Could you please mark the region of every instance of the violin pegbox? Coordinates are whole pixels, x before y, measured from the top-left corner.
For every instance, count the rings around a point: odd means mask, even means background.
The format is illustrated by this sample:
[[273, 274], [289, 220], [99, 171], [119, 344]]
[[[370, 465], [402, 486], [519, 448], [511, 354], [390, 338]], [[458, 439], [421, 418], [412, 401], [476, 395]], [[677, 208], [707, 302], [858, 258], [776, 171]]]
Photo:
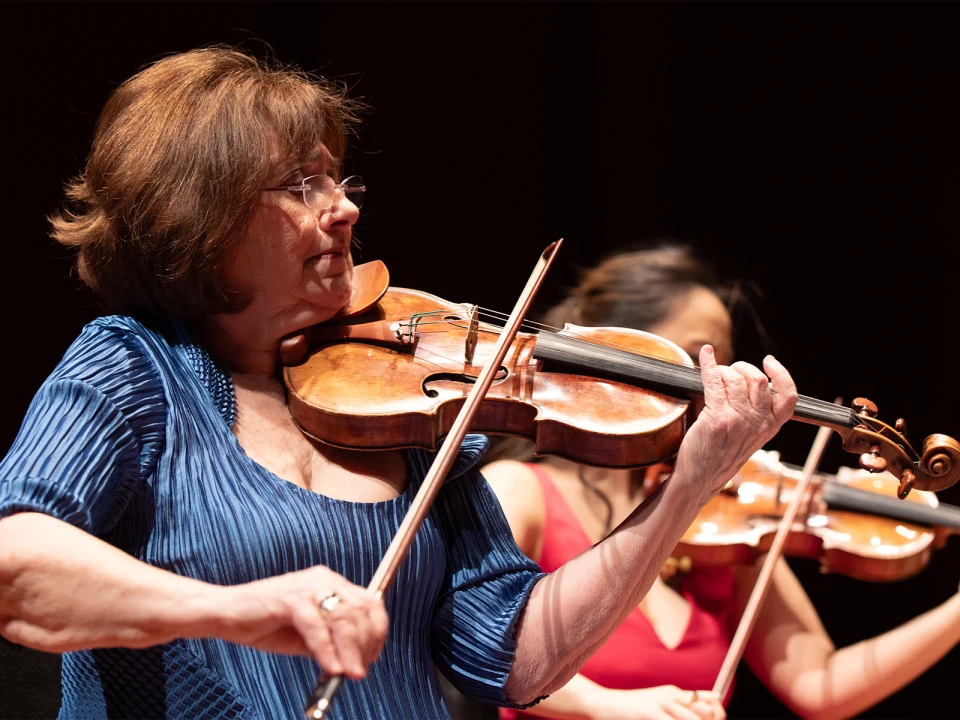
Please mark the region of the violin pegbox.
[[866, 398], [856, 398], [851, 405], [860, 420], [852, 429], [842, 434], [844, 449], [859, 455], [859, 465], [872, 474], [888, 470], [901, 480], [897, 496], [904, 500], [914, 486], [921, 490], [936, 491], [949, 487], [960, 479], [960, 443], [948, 436], [938, 434], [930, 435], [924, 440], [923, 453], [918, 455], [905, 436], [907, 422], [902, 418], [898, 418], [893, 428], [876, 418], [877, 406]]

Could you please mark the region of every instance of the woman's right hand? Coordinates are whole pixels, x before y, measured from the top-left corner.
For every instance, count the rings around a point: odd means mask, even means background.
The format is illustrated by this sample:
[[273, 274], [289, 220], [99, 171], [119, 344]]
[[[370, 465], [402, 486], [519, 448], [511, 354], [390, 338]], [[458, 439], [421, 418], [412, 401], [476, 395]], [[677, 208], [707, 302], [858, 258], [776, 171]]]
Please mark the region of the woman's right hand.
[[217, 634], [227, 640], [271, 652], [315, 657], [324, 674], [344, 675], [352, 679], [365, 677], [368, 665], [376, 660], [386, 640], [388, 621], [383, 602], [367, 589], [355, 585], [323, 565], [245, 584], [222, 588], [226, 595], [221, 600], [225, 611], [224, 626]]
[[594, 718], [642, 720], [725, 720], [726, 713], [716, 694], [711, 691], [697, 691], [683, 690], [673, 685], [666, 685], [635, 690], [619, 690], [605, 689], [598, 701]]

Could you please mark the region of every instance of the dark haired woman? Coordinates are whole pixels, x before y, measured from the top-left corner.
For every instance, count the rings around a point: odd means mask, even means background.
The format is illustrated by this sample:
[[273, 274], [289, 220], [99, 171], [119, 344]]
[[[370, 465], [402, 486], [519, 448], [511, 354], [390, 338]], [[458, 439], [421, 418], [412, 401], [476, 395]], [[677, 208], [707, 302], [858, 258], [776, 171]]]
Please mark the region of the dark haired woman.
[[[586, 663], [575, 679], [526, 713], [555, 718], [630, 718], [687, 720], [724, 717], [722, 702], [703, 690], [713, 686], [761, 565], [751, 567], [694, 569], [675, 589], [659, 578], [633, 612]], [[960, 641], [960, 596], [956, 595], [937, 608], [888, 633], [840, 650], [835, 649], [810, 601], [785, 561], [778, 561], [772, 585], [744, 655], [754, 672], [784, 703], [802, 717], [850, 717], [894, 693], [923, 672]], [[682, 246], [667, 243], [659, 247], [613, 255], [586, 274], [578, 288], [545, 318], [548, 325], [618, 326], [646, 330], [676, 343], [694, 357], [709, 343], [722, 363], [733, 360], [731, 318], [720, 295], [725, 294], [706, 267]], [[548, 573], [601, 540], [656, 488], [669, 469], [663, 465], [636, 472], [589, 468], [556, 458], [531, 464], [501, 459], [482, 468], [499, 497], [520, 547]], [[502, 709], [503, 718], [524, 714]]]
[[[487, 441], [469, 437], [384, 604], [365, 589], [432, 461], [426, 451], [353, 453], [311, 442], [290, 419], [279, 374], [281, 341], [333, 316], [352, 294], [351, 230], [366, 186], [356, 178], [340, 179], [350, 105], [337, 90], [285, 68], [276, 70], [228, 48], [212, 48], [166, 57], [119, 86], [102, 113], [84, 175], [69, 188], [73, 209], [53, 221], [56, 239], [79, 249], [80, 276], [114, 313], [87, 326], [37, 394], [0, 472], [0, 631], [13, 642], [64, 654], [62, 717], [297, 718], [320, 670], [351, 677], [337, 700], [338, 717], [445, 717], [435, 665], [469, 696], [500, 705], [525, 705], [561, 686], [643, 597], [683, 527], [790, 415], [797, 396], [788, 372], [771, 358], [764, 368], [717, 366], [709, 349], [702, 354], [708, 404], [684, 440], [675, 476], [598, 549], [567, 564], [564, 577], [544, 574], [517, 549], [495, 497], [475, 467]], [[562, 632], [547, 644], [547, 626]]]

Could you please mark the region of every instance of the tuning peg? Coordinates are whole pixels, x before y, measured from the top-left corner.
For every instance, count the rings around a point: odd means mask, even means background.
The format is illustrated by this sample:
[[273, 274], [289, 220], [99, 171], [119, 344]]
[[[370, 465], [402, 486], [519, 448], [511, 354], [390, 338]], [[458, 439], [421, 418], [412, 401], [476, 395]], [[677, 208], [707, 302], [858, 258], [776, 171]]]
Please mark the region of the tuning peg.
[[899, 499], [903, 500], [907, 497], [913, 487], [916, 480], [915, 474], [910, 469], [905, 469], [900, 479], [900, 482], [897, 494]]
[[857, 414], [866, 417], [876, 417], [878, 410], [877, 406], [873, 402], [866, 398], [858, 397], [853, 400], [852, 405]]
[[895, 430], [902, 435], [906, 436], [907, 432], [907, 426], [906, 421], [902, 418], [898, 418], [895, 423]]
[[868, 453], [863, 453], [858, 460], [861, 467], [869, 472], [874, 473], [883, 472], [887, 467], [887, 461], [879, 455], [880, 449], [879, 445], [872, 445]]

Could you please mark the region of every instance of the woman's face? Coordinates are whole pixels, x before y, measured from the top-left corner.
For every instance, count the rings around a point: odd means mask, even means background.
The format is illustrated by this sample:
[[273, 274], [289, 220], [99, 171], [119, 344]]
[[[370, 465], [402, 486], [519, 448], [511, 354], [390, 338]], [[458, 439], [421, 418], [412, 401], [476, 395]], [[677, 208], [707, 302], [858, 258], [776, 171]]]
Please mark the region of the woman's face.
[[695, 362], [698, 358], [700, 349], [706, 344], [712, 345], [716, 354], [717, 361], [722, 364], [730, 364], [733, 360], [732, 335], [732, 322], [729, 314], [718, 296], [713, 292], [702, 286], [697, 286], [675, 299], [669, 316], [648, 330], [652, 333], [660, 336], [677, 344], [689, 354]]
[[[264, 191], [261, 196], [249, 226], [234, 257], [228, 263], [225, 277], [228, 288], [241, 292], [251, 302], [239, 315], [263, 328], [268, 327], [279, 337], [329, 319], [350, 299], [353, 266], [350, 251], [352, 227], [360, 214], [357, 207], [339, 192], [329, 208], [319, 211], [304, 205], [302, 192]], [[298, 184], [305, 176], [337, 172], [336, 163], [324, 146], [320, 146], [309, 157], [275, 163], [267, 187]]]

